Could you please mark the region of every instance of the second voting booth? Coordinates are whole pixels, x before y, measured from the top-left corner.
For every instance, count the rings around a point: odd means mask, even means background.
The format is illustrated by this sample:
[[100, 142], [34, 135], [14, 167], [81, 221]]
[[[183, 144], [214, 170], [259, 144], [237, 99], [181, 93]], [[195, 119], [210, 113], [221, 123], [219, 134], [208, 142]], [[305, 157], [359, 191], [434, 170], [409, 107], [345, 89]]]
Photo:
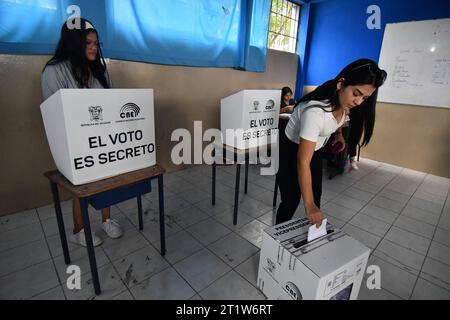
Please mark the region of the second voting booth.
[[222, 143], [237, 149], [244, 149], [253, 148], [269, 144], [273, 141], [277, 141], [278, 129], [278, 121], [281, 97], [281, 90], [242, 90], [221, 100], [221, 121]]

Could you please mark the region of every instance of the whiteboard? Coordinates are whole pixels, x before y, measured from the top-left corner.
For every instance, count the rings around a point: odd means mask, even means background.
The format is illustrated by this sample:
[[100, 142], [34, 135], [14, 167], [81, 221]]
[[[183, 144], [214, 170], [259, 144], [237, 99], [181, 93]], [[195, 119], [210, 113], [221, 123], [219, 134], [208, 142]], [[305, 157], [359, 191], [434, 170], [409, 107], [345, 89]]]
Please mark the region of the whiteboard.
[[385, 30], [379, 62], [380, 68], [385, 69], [388, 74], [386, 82], [379, 90], [378, 101], [396, 103], [429, 106], [450, 108], [450, 19], [438, 19], [432, 20], [387, 24]]

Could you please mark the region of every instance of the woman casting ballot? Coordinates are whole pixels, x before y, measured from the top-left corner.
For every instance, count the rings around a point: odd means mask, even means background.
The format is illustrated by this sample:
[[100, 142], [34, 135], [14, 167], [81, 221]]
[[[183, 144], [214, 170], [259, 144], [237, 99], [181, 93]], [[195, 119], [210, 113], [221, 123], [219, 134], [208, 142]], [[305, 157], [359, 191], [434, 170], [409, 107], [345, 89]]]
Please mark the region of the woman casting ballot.
[[285, 129], [281, 134], [285, 135], [284, 139], [280, 138], [280, 163], [284, 164], [279, 168], [279, 184], [281, 196], [281, 202], [277, 212], [276, 224], [291, 220], [303, 195], [306, 214], [310, 222], [318, 227], [322, 224], [323, 214], [320, 209], [320, 201], [322, 190], [322, 148], [326, 143], [331, 134], [337, 133], [333, 143], [342, 142], [341, 152], [345, 147], [345, 141], [339, 128], [344, 124], [347, 112], [353, 108], [360, 108], [361, 116], [358, 120], [362, 122], [360, 126], [361, 130], [358, 134], [359, 141], [364, 131], [362, 145], [366, 145], [372, 136], [375, 118], [375, 106], [379, 87], [385, 82], [386, 72], [380, 69], [374, 61], [367, 59], [360, 59], [347, 66], [332, 80], [326, 82], [302, 98], [296, 106]]

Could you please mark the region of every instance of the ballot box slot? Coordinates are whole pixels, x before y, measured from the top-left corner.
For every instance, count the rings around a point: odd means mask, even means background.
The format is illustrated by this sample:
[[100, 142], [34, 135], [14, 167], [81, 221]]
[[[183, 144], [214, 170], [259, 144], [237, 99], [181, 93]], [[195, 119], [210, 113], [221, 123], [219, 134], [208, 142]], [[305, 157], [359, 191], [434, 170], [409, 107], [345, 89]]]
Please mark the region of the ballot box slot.
[[302, 246], [295, 250], [291, 251], [292, 254], [298, 257], [312, 251], [317, 249], [327, 244], [345, 236], [345, 234], [340, 231], [336, 233], [331, 233], [315, 240]]

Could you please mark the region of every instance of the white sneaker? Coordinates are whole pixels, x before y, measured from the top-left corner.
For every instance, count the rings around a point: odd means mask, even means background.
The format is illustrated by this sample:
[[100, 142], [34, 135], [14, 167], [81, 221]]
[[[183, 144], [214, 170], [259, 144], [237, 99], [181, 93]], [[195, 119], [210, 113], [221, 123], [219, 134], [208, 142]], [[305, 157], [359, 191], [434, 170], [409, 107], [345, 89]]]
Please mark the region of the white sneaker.
[[352, 169], [357, 170], [359, 169], [358, 164], [357, 166], [357, 162], [355, 158], [351, 158], [350, 160], [350, 164], [352, 168]]
[[[86, 242], [84, 229], [81, 229], [78, 233], [74, 234], [71, 235], [71, 242], [75, 243], [76, 244], [81, 245], [85, 247], [87, 246]], [[92, 238], [93, 246], [95, 247], [101, 244], [102, 243], [102, 239], [97, 236], [92, 232]]]
[[102, 228], [109, 237], [114, 239], [118, 238], [122, 236], [123, 232], [120, 226], [115, 220], [111, 219], [107, 219], [106, 221], [102, 223]]

